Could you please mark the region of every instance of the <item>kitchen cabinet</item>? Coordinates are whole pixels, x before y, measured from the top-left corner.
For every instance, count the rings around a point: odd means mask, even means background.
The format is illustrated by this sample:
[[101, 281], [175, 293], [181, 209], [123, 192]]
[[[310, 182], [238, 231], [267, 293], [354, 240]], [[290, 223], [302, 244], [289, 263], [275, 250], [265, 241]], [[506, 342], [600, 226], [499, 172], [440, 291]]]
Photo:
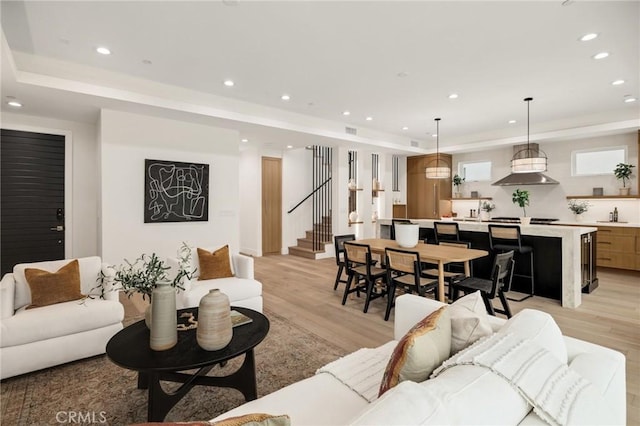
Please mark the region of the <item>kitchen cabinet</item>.
[[[407, 217], [414, 219], [439, 219], [441, 215], [448, 212], [441, 211], [441, 205], [440, 201], [450, 199], [452, 195], [452, 182], [451, 177], [446, 179], [427, 179], [425, 175], [425, 171], [427, 164], [436, 159], [436, 154], [413, 156], [407, 158]], [[445, 154], [440, 154], [440, 158], [451, 164], [451, 155]]]
[[631, 227], [609, 226], [598, 226], [597, 241], [597, 266], [633, 270], [640, 270], [640, 228]]
[[392, 218], [397, 219], [406, 219], [407, 217], [407, 208], [406, 204], [394, 204], [393, 207], [392, 214]]

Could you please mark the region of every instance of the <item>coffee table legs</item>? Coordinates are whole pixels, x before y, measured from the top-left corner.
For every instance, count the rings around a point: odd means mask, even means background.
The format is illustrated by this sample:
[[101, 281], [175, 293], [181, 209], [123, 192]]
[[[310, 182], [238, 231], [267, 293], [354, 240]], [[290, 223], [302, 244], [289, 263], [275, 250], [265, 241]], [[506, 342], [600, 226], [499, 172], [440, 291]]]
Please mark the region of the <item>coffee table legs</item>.
[[[246, 353], [242, 366], [236, 371], [228, 376], [218, 377], [205, 376], [214, 366], [203, 367], [194, 374], [188, 374], [176, 372], [139, 372], [138, 379], [138, 389], [148, 388], [148, 421], [162, 422], [170, 410], [196, 385], [234, 388], [241, 391], [246, 401], [257, 399], [257, 385], [255, 373], [255, 363], [253, 349]], [[167, 393], [161, 387], [160, 381], [167, 381], [183, 383], [177, 390]]]

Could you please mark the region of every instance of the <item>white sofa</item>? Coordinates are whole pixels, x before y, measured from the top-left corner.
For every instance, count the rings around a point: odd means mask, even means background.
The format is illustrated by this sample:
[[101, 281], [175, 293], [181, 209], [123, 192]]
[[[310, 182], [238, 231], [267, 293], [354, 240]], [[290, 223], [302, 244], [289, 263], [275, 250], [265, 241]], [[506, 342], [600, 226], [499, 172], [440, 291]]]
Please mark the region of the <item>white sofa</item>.
[[25, 268], [34, 268], [54, 272], [74, 259], [15, 265], [12, 273], [5, 274], [0, 283], [0, 379], [6, 378], [80, 359], [104, 353], [108, 340], [123, 327], [124, 309], [118, 298], [118, 292], [111, 291], [110, 284], [106, 286], [103, 299], [99, 298], [99, 293], [96, 289], [99, 272], [110, 273], [99, 257], [78, 258], [82, 295], [94, 294], [93, 298], [66, 302], [30, 309], [25, 309], [31, 302], [31, 292], [25, 277]]
[[[209, 290], [217, 288], [229, 297], [230, 305], [248, 308], [261, 312], [263, 308], [262, 283], [254, 279], [254, 262], [252, 257], [236, 253], [230, 253], [233, 277], [204, 280], [199, 280], [200, 265], [197, 250], [192, 249], [191, 271], [195, 271], [192, 280], [185, 280], [184, 290], [176, 292], [176, 307], [180, 309], [198, 306], [201, 298], [207, 294]], [[173, 269], [179, 267], [179, 260], [175, 258], [167, 258], [167, 264]], [[204, 248], [209, 251], [213, 251], [213, 248]]]
[[[538, 417], [507, 382], [486, 370], [472, 371], [467, 365], [446, 371], [460, 370], [453, 374], [445, 374], [422, 383], [404, 382], [386, 392], [382, 397], [370, 403], [329, 373], [322, 372], [253, 401], [248, 402], [213, 419], [217, 421], [227, 418], [252, 413], [288, 414], [292, 425], [337, 425], [356, 424], [360, 425], [455, 424], [506, 424], [537, 425], [548, 424]], [[596, 386], [600, 403], [593, 406], [594, 416], [587, 415], [587, 423], [626, 424], [626, 399], [625, 358], [621, 353], [601, 346], [561, 335], [552, 319], [557, 331], [557, 341], [566, 355], [569, 368], [576, 371]], [[416, 323], [441, 306], [440, 302], [412, 295], [404, 295], [396, 298], [394, 338], [399, 339]], [[488, 316], [492, 330], [496, 332], [506, 323], [504, 319]], [[397, 342], [393, 341], [371, 351], [372, 356], [379, 351], [390, 352]], [[415, 399], [415, 392], [406, 392], [414, 388], [433, 398]], [[539, 324], [529, 324], [526, 326], [535, 329]], [[495, 386], [502, 389], [506, 392], [495, 391]], [[533, 312], [546, 315], [538, 311]]]

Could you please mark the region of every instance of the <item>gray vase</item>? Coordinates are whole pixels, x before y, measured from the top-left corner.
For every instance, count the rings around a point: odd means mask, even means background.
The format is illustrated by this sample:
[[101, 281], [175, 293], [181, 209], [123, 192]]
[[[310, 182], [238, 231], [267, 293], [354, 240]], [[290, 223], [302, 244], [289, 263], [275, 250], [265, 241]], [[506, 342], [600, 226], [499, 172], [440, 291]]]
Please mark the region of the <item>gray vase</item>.
[[152, 292], [150, 339], [150, 346], [152, 350], [160, 351], [167, 350], [176, 345], [177, 341], [177, 317], [175, 293], [169, 282], [159, 282]]

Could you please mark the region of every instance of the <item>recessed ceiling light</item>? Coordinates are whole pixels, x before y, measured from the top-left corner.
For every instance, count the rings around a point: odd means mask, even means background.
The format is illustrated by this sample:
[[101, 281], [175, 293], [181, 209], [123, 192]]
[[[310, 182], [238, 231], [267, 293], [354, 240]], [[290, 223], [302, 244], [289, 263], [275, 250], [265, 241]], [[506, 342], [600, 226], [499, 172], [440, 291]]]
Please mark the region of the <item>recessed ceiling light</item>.
[[367, 121], [371, 121], [374, 119], [370, 116], [368, 116], [364, 119]]
[[288, 150], [289, 149], [293, 148], [293, 146], [291, 145], [287, 145]]
[[235, 83], [234, 82], [233, 80], [228, 79], [224, 81], [223, 84], [228, 87], [233, 87]]
[[283, 94], [281, 97], [282, 100], [286, 101], [290, 100], [290, 96], [286, 94]]
[[152, 61], [148, 59], [144, 59], [143, 58], [142, 63], [146, 65], [151, 65], [152, 63]]
[[400, 71], [402, 72], [397, 73], [397, 77], [402, 78], [404, 78], [408, 76], [409, 75], [408, 72], [404, 71]]
[[627, 103], [636, 102], [637, 100], [637, 98], [627, 95], [626, 97], [625, 95], [624, 102]]
[[96, 52], [103, 55], [110, 55], [111, 53], [110, 49], [109, 49], [105, 47], [98, 47], [97, 49], [96, 47]]
[[249, 141], [247, 138], [243, 138], [242, 140], [241, 138], [241, 142], [245, 143]]
[[448, 96], [450, 100], [451, 99], [457, 99], [459, 95], [455, 93], [453, 93]]
[[350, 114], [350, 111], [343, 111], [342, 115], [347, 116], [351, 115]]
[[607, 52], [602, 52], [595, 54], [593, 57], [593, 59], [603, 59], [609, 56], [609, 53]]
[[7, 102], [8, 105], [17, 108], [19, 108], [23, 106], [20, 102], [16, 101], [11, 101]]
[[406, 126], [405, 126], [401, 128], [403, 129], [402, 130], [406, 131], [406, 130], [410, 129]]
[[508, 123], [510, 124], [514, 124], [518, 121], [514, 120], [509, 120]]
[[625, 82], [625, 80], [619, 79], [620, 80], [616, 80], [611, 83], [611, 84], [615, 86], [624, 84]]
[[578, 40], [583, 41], [589, 41], [593, 40], [598, 37], [598, 34], [596, 33], [589, 33], [584, 35]]

